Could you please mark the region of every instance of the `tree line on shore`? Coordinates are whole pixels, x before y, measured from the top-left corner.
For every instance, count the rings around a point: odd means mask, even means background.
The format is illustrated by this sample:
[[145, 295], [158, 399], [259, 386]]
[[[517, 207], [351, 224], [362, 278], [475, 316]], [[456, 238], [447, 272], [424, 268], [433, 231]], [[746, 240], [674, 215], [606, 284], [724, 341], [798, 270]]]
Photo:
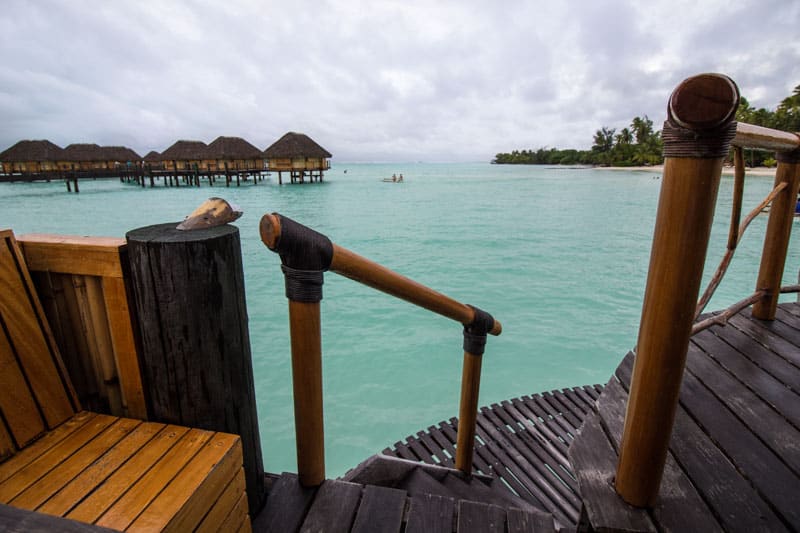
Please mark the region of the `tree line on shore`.
[[[509, 153], [498, 153], [491, 162], [497, 164], [596, 165], [601, 166], [640, 166], [663, 164], [661, 131], [653, 130], [653, 121], [646, 116], [635, 117], [629, 126], [623, 128], [618, 132], [613, 128], [603, 127], [595, 132], [591, 149], [587, 150], [548, 148], [544, 147], [534, 150], [515, 150]], [[800, 131], [800, 85], [797, 85], [790, 96], [785, 97], [773, 112], [764, 108], [753, 108], [745, 97], [741, 97], [736, 119], [742, 122], [787, 131]], [[745, 157], [748, 166], [775, 166], [774, 153], [748, 149]]]

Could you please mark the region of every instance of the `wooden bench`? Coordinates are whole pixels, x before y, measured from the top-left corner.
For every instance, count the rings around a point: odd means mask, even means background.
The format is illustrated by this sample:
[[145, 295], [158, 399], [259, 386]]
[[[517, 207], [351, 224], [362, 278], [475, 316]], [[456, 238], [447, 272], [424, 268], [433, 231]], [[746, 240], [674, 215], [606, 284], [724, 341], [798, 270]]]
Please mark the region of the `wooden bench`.
[[118, 530], [229, 531], [250, 530], [240, 439], [234, 435], [82, 411], [39, 302], [21, 252], [10, 230], [0, 231], [0, 503]]

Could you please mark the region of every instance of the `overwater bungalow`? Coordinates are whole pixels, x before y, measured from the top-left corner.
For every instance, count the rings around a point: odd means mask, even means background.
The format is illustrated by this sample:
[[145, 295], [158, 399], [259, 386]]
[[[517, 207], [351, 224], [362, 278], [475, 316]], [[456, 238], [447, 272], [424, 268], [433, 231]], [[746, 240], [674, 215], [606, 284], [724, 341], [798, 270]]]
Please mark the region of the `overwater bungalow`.
[[[264, 251], [280, 255], [288, 312], [298, 473], [264, 473], [249, 340], [247, 307], [238, 228], [215, 216], [231, 212], [218, 198], [195, 213], [201, 229], [180, 230], [172, 222], [130, 230], [124, 239], [0, 233], [0, 364], [4, 391], [0, 399], [0, 529], [92, 532], [97, 526], [128, 531], [311, 531], [436, 533], [593, 531], [704, 532], [800, 531], [800, 401], [800, 302], [779, 300], [781, 294], [800, 293], [800, 285], [782, 286], [787, 254], [800, 182], [800, 135], [735, 122], [740, 93], [731, 79], [706, 73], [683, 81], [671, 94], [663, 134], [665, 159], [638, 336], [606, 384], [532, 394], [478, 408], [482, 358], [499, 357], [489, 338], [504, 332], [501, 323], [485, 310], [458, 301], [339, 246], [324, 235], [285, 216], [267, 212], [258, 225]], [[325, 275], [338, 274], [452, 320], [464, 337], [455, 348], [464, 354], [458, 417], [433, 425], [366, 459], [337, 480], [326, 477], [320, 304]], [[723, 310], [705, 314], [705, 307], [721, 280], [748, 225], [768, 205], [769, 209], [753, 293]], [[705, 291], [700, 290], [724, 161], [733, 148], [736, 169], [726, 253]], [[742, 218], [745, 148], [773, 151], [778, 162], [773, 190]]]
[[144, 164], [147, 168], [154, 169], [163, 169], [164, 167], [162, 161], [161, 154], [154, 150], [152, 150], [146, 154], [142, 160]]
[[203, 162], [206, 158], [207, 150], [208, 146], [203, 141], [185, 140], [179, 140], [161, 153], [160, 159], [166, 170], [195, 170], [200, 169]]
[[264, 169], [264, 160], [262, 151], [241, 137], [228, 137], [220, 136], [208, 145], [205, 158], [200, 166], [204, 170], [214, 171], [235, 170], [254, 170], [259, 172]]
[[289, 132], [263, 151], [263, 155], [267, 162], [267, 171], [277, 171], [279, 176], [279, 183], [282, 183], [282, 172], [288, 172], [292, 183], [298, 182], [303, 183], [307, 176], [312, 183], [315, 179], [322, 181], [324, 171], [330, 168], [331, 153], [326, 150], [305, 134], [301, 133]]
[[47, 172], [57, 170], [57, 164], [62, 155], [64, 149], [47, 140], [21, 140], [0, 154], [0, 173], [32, 173]]
[[139, 166], [143, 158], [132, 149], [124, 146], [102, 146], [100, 151], [101, 155], [104, 159], [105, 169], [130, 169]]

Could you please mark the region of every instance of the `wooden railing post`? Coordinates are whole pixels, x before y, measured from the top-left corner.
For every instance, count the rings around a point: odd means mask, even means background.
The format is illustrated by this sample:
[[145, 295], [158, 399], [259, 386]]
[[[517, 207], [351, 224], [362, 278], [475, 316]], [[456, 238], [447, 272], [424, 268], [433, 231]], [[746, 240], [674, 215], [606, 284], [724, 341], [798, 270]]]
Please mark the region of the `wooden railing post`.
[[773, 201], [770, 209], [757, 283], [756, 290], [766, 290], [765, 296], [753, 306], [752, 316], [760, 319], [771, 320], [775, 318], [789, 242], [791, 235], [794, 212], [800, 186], [800, 148], [789, 152], [777, 152], [778, 166], [775, 178], [775, 186], [785, 181], [788, 185]]
[[728, 77], [706, 74], [687, 79], [676, 88], [669, 102], [669, 118], [663, 129], [665, 163], [634, 366], [615, 482], [616, 490], [624, 500], [635, 506], [652, 506], [657, 496], [668, 449], [706, 253], [723, 161], [735, 132], [734, 116], [739, 100], [738, 89]]

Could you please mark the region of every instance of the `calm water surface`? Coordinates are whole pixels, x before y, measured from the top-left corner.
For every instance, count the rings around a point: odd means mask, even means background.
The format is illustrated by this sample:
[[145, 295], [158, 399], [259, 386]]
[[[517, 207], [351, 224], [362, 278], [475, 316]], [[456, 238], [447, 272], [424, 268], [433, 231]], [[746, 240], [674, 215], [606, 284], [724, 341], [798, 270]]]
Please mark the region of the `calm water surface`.
[[[500, 166], [485, 164], [337, 164], [331, 169], [324, 184], [277, 186], [277, 175], [259, 186], [143, 189], [114, 181], [82, 182], [80, 195], [66, 194], [63, 183], [0, 184], [0, 227], [12, 227], [17, 234], [32, 232], [118, 236], [135, 227], [180, 220], [209, 196], [221, 196], [243, 207], [245, 214], [236, 224], [241, 230], [253, 357], [265, 467], [270, 471], [295, 470], [287, 307], [278, 257], [260, 243], [257, 226], [262, 213], [276, 211], [327, 234], [333, 241], [460, 300], [487, 309], [504, 324], [502, 337], [490, 337], [484, 361], [480, 403], [487, 404], [519, 395], [588, 383], [604, 383], [627, 350], [635, 343], [660, 183], [658, 173]], [[457, 413], [461, 365], [461, 326], [330, 273], [326, 275], [322, 306], [326, 450], [329, 476], [336, 476], [399, 439]], [[752, 225], [710, 309], [724, 307], [753, 291], [766, 218], [759, 216]], [[705, 279], [709, 279], [725, 248], [733, 178], [723, 177]], [[745, 210], [752, 208], [771, 190], [772, 177], [749, 177], [746, 187]], [[795, 243], [791, 249], [785, 283], [795, 283], [800, 254]], [[383, 183], [380, 179], [403, 172], [405, 184]]]

